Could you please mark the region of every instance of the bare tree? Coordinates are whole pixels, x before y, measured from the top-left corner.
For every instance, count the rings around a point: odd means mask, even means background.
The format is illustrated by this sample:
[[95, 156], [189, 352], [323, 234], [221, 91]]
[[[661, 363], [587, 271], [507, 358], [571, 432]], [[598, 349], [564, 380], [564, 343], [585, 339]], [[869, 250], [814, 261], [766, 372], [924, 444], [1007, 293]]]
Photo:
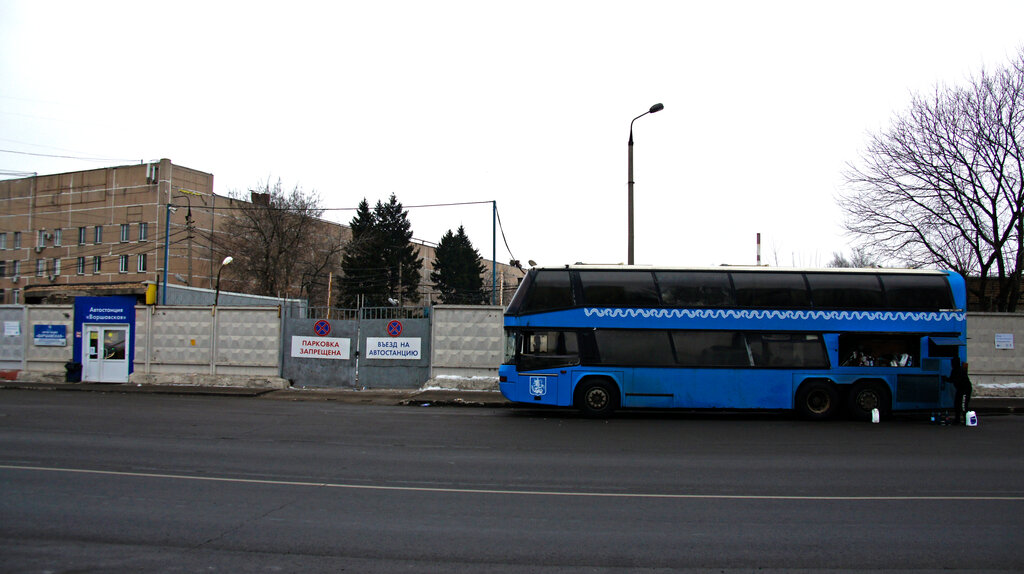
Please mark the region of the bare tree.
[[344, 240], [340, 226], [333, 225], [320, 219], [324, 211], [316, 191], [306, 194], [297, 186], [289, 193], [284, 192], [279, 179], [272, 187], [269, 183], [259, 185], [260, 191], [250, 191], [252, 202], [245, 202], [240, 192], [232, 192], [231, 196], [238, 201], [235, 208], [230, 211], [231, 222], [226, 225], [230, 236], [225, 251], [236, 259], [228, 269], [232, 278], [243, 283], [249, 292], [262, 295], [300, 297], [304, 294], [315, 304], [326, 305], [329, 273], [339, 267]]
[[854, 247], [849, 258], [840, 252], [833, 252], [833, 259], [825, 266], [829, 268], [871, 268], [879, 266], [864, 247]]
[[[899, 261], [910, 267], [940, 266], [977, 279], [968, 284], [985, 310], [1013, 311], [1018, 304], [1024, 259], [1024, 156], [1024, 49], [1009, 66], [974, 76], [962, 87], [937, 86], [931, 95], [915, 94], [906, 113], [895, 118], [890, 128], [872, 136], [858, 164], [849, 164], [845, 176], [847, 187], [838, 200], [846, 213], [845, 227], [860, 238], [863, 246], [876, 258]], [[991, 282], [996, 282], [996, 295], [991, 297]]]

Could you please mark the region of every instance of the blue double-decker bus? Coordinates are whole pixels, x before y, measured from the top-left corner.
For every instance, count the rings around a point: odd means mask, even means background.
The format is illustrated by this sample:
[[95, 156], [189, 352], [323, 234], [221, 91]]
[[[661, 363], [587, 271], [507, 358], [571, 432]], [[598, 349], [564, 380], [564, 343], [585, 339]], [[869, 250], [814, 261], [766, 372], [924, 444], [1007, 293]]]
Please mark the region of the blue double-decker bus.
[[966, 292], [963, 277], [949, 271], [866, 269], [789, 270], [734, 267], [692, 269], [578, 265], [559, 268], [536, 268], [529, 270], [504, 314], [505, 358], [499, 370], [501, 393], [512, 402], [576, 407], [589, 416], [608, 416], [618, 408], [791, 409], [808, 419], [827, 419], [844, 412], [859, 419], [870, 418], [873, 408], [884, 414], [893, 411], [952, 408], [955, 390], [949, 380], [954, 356], [966, 366]]

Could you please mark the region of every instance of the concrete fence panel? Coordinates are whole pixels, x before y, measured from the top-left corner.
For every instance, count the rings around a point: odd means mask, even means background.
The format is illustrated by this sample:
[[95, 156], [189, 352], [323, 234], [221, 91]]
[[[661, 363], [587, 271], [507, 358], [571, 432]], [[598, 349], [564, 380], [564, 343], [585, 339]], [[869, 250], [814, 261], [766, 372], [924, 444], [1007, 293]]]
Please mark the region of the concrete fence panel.
[[968, 347], [967, 351], [970, 377], [975, 386], [975, 394], [982, 396], [1024, 396], [1024, 314], [1010, 313], [968, 313]]
[[468, 306], [444, 305], [434, 307], [433, 312], [432, 360], [431, 385], [450, 388], [497, 389], [497, 370], [503, 359], [503, 308], [496, 306]]

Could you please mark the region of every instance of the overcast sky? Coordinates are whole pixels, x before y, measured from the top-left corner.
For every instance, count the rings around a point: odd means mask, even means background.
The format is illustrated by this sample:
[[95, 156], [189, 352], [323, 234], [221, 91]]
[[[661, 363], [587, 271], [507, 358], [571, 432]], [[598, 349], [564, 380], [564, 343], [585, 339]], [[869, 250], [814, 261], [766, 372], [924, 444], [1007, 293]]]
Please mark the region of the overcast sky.
[[[395, 2], [65, 2], [0, 0], [0, 171], [54, 173], [170, 158], [175, 164], [212, 173], [218, 195], [252, 188], [269, 179], [319, 193], [331, 219], [348, 223], [362, 197], [374, 203], [394, 193], [405, 206], [495, 200], [513, 256], [551, 266], [574, 262], [615, 263], [626, 261], [627, 144], [630, 120], [660, 101], [666, 109], [635, 122], [636, 263], [687, 266], [755, 263], [755, 234], [762, 233], [763, 262], [783, 266], [824, 266], [836, 251], [848, 252], [852, 240], [843, 234], [836, 197], [845, 163], [856, 160], [870, 132], [882, 129], [907, 106], [911, 93], [960, 82], [983, 67], [1001, 67], [1024, 46], [1024, 1], [804, 2], [399, 1]], [[491, 206], [410, 209], [415, 238], [435, 242], [462, 223], [484, 258], [492, 258]], [[510, 260], [500, 236], [497, 260]]]

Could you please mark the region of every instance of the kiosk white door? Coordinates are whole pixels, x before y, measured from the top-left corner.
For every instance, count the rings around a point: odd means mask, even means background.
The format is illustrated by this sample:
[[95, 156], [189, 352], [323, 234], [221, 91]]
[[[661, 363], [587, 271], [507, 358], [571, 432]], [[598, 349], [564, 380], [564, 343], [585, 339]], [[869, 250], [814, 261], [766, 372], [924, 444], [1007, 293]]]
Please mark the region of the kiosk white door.
[[105, 382], [124, 383], [128, 382], [129, 370], [128, 360], [129, 352], [128, 325], [100, 325], [83, 325], [84, 337], [82, 381], [91, 382]]

